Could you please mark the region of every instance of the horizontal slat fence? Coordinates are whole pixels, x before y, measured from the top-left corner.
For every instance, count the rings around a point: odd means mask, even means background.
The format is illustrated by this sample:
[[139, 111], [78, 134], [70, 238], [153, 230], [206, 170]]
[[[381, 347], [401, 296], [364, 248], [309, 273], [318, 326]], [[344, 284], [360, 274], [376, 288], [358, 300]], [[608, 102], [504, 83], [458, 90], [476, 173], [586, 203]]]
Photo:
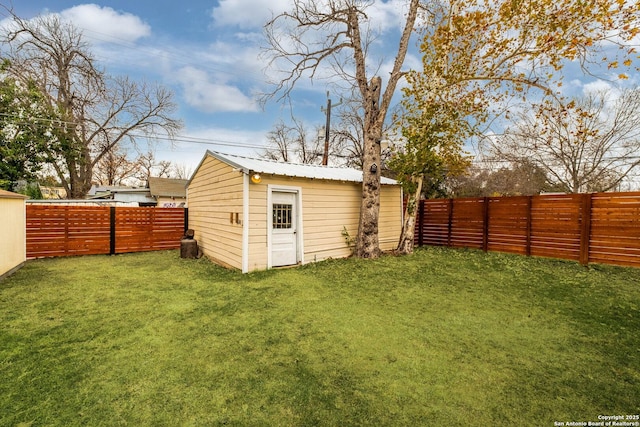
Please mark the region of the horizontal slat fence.
[[416, 222], [415, 244], [420, 245], [435, 245], [476, 248], [488, 251], [498, 251], [579, 261], [583, 264], [600, 263], [640, 267], [640, 192], [606, 193], [509, 197], [466, 198], [462, 199], [433, 199], [421, 201]]
[[182, 208], [145, 208], [28, 204], [26, 208], [26, 234], [27, 258], [34, 258], [82, 255], [111, 254], [171, 249], [179, 248], [181, 239], [186, 228], [186, 210]]

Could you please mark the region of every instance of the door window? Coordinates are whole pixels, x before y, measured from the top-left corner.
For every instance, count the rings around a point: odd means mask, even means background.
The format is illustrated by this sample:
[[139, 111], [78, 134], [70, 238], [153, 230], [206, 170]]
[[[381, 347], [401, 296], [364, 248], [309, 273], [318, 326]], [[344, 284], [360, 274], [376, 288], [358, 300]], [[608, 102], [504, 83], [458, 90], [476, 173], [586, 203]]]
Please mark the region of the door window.
[[292, 211], [293, 205], [289, 204], [273, 204], [273, 229], [288, 229], [292, 228]]

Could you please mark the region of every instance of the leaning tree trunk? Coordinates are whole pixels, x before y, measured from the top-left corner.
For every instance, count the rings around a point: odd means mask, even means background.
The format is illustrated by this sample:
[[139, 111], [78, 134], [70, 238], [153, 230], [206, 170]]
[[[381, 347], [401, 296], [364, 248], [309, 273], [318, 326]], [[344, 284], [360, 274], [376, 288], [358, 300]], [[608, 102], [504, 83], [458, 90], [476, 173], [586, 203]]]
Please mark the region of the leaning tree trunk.
[[420, 177], [415, 180], [416, 185], [416, 189], [414, 193], [410, 194], [406, 205], [402, 229], [399, 241], [397, 248], [397, 252], [401, 254], [409, 254], [413, 252], [414, 246], [415, 229], [416, 217], [424, 178]]
[[380, 162], [381, 154], [380, 142], [382, 135], [382, 124], [379, 113], [379, 105], [381, 82], [381, 77], [374, 77], [371, 81], [367, 102], [371, 103], [370, 108], [365, 110], [365, 134], [363, 164], [363, 183], [358, 232], [355, 250], [355, 256], [362, 258], [378, 258], [381, 252], [379, 247], [378, 226], [380, 204], [381, 168]]

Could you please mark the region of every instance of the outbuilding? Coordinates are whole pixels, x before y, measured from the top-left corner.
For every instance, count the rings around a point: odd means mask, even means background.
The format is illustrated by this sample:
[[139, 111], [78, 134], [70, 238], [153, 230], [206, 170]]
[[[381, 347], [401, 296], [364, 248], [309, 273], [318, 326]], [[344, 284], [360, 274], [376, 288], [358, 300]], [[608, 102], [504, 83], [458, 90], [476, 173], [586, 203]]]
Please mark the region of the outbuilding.
[[25, 204], [26, 196], [0, 189], [0, 217], [2, 221], [0, 228], [0, 279], [9, 275], [23, 265], [26, 260], [26, 209]]
[[[353, 249], [350, 242], [357, 235], [362, 188], [362, 171], [357, 169], [285, 163], [207, 151], [187, 185], [187, 195], [189, 210], [189, 228], [193, 229], [199, 246], [205, 255], [218, 264], [248, 272], [254, 270], [309, 263], [330, 258], [348, 257]], [[402, 193], [400, 185], [392, 179], [382, 178], [380, 204], [379, 233], [380, 249], [385, 250], [395, 249], [402, 226]]]

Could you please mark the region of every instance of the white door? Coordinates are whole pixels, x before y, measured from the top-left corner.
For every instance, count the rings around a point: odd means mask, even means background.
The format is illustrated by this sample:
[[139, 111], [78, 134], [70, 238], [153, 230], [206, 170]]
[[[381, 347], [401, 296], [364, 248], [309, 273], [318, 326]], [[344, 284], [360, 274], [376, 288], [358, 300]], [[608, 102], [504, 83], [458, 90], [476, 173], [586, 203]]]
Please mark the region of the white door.
[[296, 199], [297, 193], [293, 192], [279, 192], [273, 191], [271, 197], [272, 233], [271, 240], [272, 262], [273, 267], [298, 264], [297, 229]]

